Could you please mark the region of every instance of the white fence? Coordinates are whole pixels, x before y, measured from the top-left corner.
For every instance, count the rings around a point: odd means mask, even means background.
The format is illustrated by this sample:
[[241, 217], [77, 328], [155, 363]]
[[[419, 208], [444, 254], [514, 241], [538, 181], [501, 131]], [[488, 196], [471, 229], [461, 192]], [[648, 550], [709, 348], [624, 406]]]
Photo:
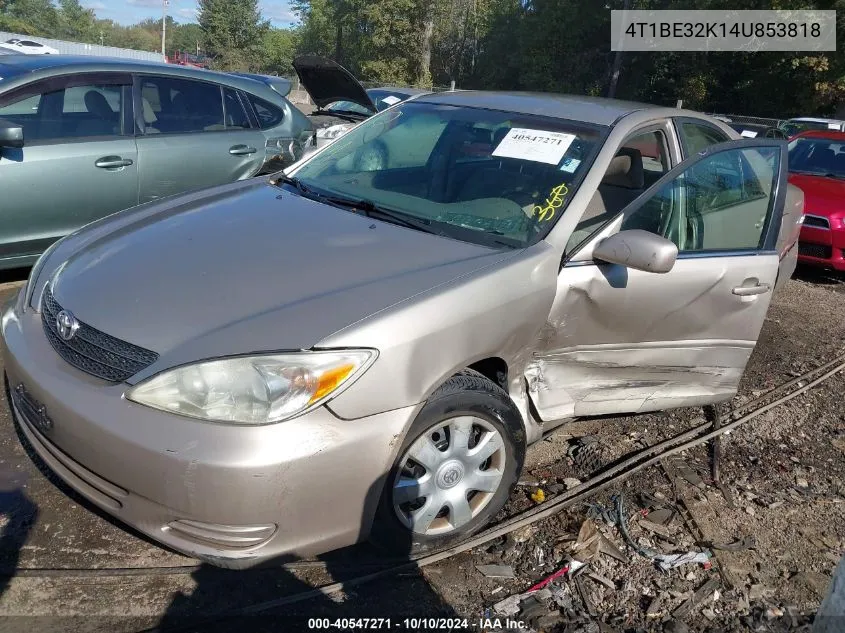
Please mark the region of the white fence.
[[0, 31], [0, 43], [15, 38], [35, 41], [57, 49], [61, 54], [78, 55], [88, 55], [104, 57], [113, 57], [161, 62], [165, 61], [164, 57], [159, 53], [92, 44], [88, 44], [30, 36]]

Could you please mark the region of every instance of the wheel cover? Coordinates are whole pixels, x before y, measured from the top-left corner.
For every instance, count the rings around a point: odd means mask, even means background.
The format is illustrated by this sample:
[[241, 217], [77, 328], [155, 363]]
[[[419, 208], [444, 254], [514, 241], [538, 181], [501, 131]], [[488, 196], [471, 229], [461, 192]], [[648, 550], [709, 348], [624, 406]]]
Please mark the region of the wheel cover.
[[473, 416], [460, 416], [443, 421], [430, 428], [408, 447], [400, 459], [398, 472], [393, 482], [392, 496], [394, 509], [401, 522], [414, 533], [429, 536], [443, 535], [462, 527], [475, 518], [489, 504], [502, 482], [506, 460], [505, 442], [500, 432], [486, 420]]

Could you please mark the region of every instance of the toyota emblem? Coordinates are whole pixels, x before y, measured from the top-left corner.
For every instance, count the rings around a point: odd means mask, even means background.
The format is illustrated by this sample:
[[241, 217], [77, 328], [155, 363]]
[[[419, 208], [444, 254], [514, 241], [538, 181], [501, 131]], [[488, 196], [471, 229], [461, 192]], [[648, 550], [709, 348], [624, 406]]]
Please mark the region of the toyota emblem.
[[79, 322], [69, 310], [61, 310], [56, 317], [56, 330], [58, 334], [63, 340], [68, 341], [72, 339], [75, 335], [80, 326]]

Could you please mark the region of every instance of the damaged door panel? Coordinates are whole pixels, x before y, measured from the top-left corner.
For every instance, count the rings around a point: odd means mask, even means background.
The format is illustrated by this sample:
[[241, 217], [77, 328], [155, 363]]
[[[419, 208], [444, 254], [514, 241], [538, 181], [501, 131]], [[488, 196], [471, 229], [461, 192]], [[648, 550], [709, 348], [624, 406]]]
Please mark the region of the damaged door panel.
[[[670, 272], [659, 274], [601, 261], [569, 261], [559, 273], [556, 297], [543, 335], [525, 372], [529, 394], [543, 423], [570, 417], [643, 412], [723, 401], [734, 395], [764, 321], [777, 277], [779, 258], [775, 247], [786, 190], [784, 148], [773, 141], [737, 142], [718, 145], [682, 163], [621, 213], [620, 230], [636, 229], [651, 231], [677, 244], [679, 255]], [[583, 247], [590, 250], [607, 234], [603, 233]]]

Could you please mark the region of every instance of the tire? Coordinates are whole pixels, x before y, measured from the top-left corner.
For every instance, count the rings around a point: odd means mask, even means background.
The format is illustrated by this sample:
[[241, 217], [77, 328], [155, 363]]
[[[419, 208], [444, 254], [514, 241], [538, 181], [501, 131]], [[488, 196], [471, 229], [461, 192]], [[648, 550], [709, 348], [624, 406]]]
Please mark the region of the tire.
[[[376, 545], [398, 554], [412, 554], [440, 549], [467, 538], [484, 527], [504, 506], [522, 470], [526, 446], [524, 429], [519, 411], [503, 389], [474, 370], [464, 370], [448, 380], [432, 394], [412, 424], [385, 482], [370, 539]], [[433, 493], [401, 504], [402, 483], [428, 481], [427, 489]], [[415, 452], [438, 467], [426, 469], [408, 453], [416, 446], [429, 449], [433, 446], [441, 453]], [[449, 499], [426, 531], [422, 529], [444, 498]], [[408, 494], [412, 496], [422, 491], [422, 487], [414, 485]], [[492, 455], [478, 465], [477, 461], [494, 449]], [[472, 485], [491, 488], [486, 491], [475, 490]], [[414, 517], [423, 516], [413, 527]]]

